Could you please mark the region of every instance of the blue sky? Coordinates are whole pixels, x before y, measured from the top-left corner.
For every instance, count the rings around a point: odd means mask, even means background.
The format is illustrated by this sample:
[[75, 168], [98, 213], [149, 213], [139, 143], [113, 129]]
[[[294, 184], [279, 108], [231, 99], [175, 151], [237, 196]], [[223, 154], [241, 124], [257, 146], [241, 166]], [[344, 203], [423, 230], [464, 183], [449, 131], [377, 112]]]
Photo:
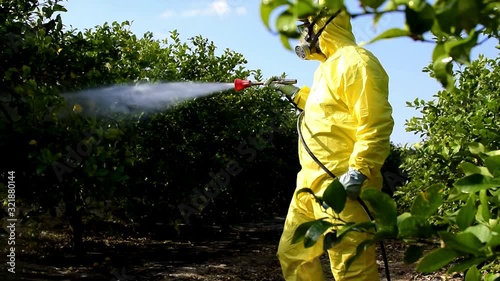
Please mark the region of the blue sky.
[[[291, 51], [285, 49], [277, 36], [267, 30], [260, 18], [260, 0], [99, 0], [66, 0], [61, 3], [67, 8], [68, 12], [62, 14], [63, 24], [81, 30], [112, 22], [132, 21], [131, 30], [139, 36], [148, 31], [152, 32], [156, 38], [161, 39], [168, 37], [170, 31], [176, 29], [183, 40], [199, 35], [213, 42], [220, 52], [227, 48], [244, 55], [248, 62], [247, 69], [261, 69], [265, 78], [286, 73], [289, 78], [296, 78], [299, 86], [310, 85], [318, 62], [301, 60]], [[390, 77], [390, 101], [393, 107], [393, 116], [395, 120], [395, 126], [391, 139], [395, 144], [414, 143], [419, 141], [418, 137], [405, 131], [404, 122], [419, 113], [406, 106], [406, 101], [412, 101], [417, 97], [429, 100], [442, 88], [438, 82], [421, 71], [430, 61], [433, 47], [430, 43], [415, 42], [410, 39], [403, 38], [376, 42], [365, 47], [377, 56], [384, 66]], [[376, 28], [372, 24], [372, 18], [367, 16], [357, 18], [352, 21], [353, 29], [358, 42], [365, 42], [390, 27], [402, 27], [404, 20], [400, 15], [388, 14], [382, 18]], [[495, 39], [473, 49], [472, 58], [476, 58], [480, 53], [490, 57], [498, 56]], [[355, 4], [359, 1], [349, 0], [347, 4]]]

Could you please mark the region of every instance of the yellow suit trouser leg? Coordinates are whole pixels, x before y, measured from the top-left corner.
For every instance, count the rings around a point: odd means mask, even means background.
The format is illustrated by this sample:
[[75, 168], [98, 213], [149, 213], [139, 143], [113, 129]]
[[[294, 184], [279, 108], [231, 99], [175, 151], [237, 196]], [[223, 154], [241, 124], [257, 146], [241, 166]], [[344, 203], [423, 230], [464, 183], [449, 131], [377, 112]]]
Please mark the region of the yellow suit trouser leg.
[[[297, 200], [295, 196], [290, 205], [283, 231], [280, 241], [277, 255], [280, 261], [284, 278], [288, 281], [325, 281], [319, 257], [323, 254], [323, 241], [322, 237], [314, 246], [305, 249], [302, 242], [292, 244], [291, 240], [296, 229], [300, 224], [327, 216], [313, 199], [308, 196], [302, 196]], [[351, 232], [336, 246], [328, 250], [332, 272], [336, 281], [376, 281], [380, 280], [379, 278], [374, 246], [370, 247], [352, 263], [348, 271], [345, 271], [345, 265], [348, 258], [355, 254], [357, 245], [364, 240], [370, 237], [366, 234], [355, 232]], [[348, 199], [345, 208], [340, 216], [344, 221], [351, 222], [361, 222], [369, 219], [359, 202]]]
[[[346, 262], [350, 257], [356, 253], [357, 246], [363, 241], [370, 238], [369, 234], [357, 232], [350, 232], [342, 240], [342, 242], [329, 249], [328, 252], [330, 260], [331, 269], [336, 281], [379, 281], [380, 279], [376, 262], [376, 255], [375, 246], [371, 246], [349, 266], [348, 272], [345, 270]], [[348, 199], [345, 207], [340, 216], [344, 221], [351, 222], [360, 222], [369, 220], [368, 216], [359, 202]]]
[[283, 275], [286, 281], [325, 281], [319, 257], [323, 254], [323, 243], [322, 239], [312, 247], [305, 248], [302, 242], [291, 244], [293, 235], [297, 227], [303, 223], [311, 221], [315, 219], [314, 213], [314, 206], [309, 202], [302, 204], [305, 200], [296, 200], [295, 195], [290, 205], [278, 249], [277, 255], [281, 264]]

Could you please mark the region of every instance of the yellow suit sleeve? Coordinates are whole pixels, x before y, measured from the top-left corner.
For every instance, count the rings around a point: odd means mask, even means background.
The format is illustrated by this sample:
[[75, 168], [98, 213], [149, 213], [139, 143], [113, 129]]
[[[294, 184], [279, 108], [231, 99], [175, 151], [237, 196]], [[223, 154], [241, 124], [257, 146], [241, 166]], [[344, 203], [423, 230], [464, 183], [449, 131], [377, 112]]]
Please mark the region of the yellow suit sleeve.
[[304, 110], [305, 104], [309, 95], [310, 91], [310, 88], [307, 86], [303, 86], [293, 97], [293, 102], [296, 104], [299, 109]]
[[353, 151], [348, 162], [350, 167], [356, 169], [369, 178], [379, 173], [382, 166], [386, 158], [390, 152], [390, 136], [392, 132], [394, 124], [392, 116], [392, 108], [388, 100], [388, 79], [387, 75], [381, 66], [377, 63], [371, 63], [367, 66], [355, 70], [355, 77], [345, 91], [347, 104], [355, 122], [355, 141]]

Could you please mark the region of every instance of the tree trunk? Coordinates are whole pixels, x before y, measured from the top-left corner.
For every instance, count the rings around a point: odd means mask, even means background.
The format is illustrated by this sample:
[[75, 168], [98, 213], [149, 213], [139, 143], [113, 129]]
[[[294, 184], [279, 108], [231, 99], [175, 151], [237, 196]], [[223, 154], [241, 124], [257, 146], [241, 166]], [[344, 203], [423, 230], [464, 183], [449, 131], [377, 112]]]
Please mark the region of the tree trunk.
[[65, 210], [66, 216], [69, 222], [69, 226], [71, 231], [71, 245], [73, 250], [75, 254], [79, 255], [83, 253], [83, 225], [81, 213], [78, 211], [77, 206], [76, 193], [74, 188], [70, 187], [64, 192], [65, 206], [66, 206]]

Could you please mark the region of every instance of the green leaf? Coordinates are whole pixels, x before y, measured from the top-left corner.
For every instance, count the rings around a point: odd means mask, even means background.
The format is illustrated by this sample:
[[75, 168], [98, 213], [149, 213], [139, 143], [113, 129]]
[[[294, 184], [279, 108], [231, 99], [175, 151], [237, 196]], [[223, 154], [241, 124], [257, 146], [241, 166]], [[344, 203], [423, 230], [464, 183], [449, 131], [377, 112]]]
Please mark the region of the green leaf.
[[329, 232], [325, 234], [323, 245], [324, 251], [326, 251], [330, 249], [339, 243], [341, 242], [342, 236], [337, 236], [337, 233], [335, 232]]
[[276, 20], [276, 28], [280, 34], [287, 36], [289, 38], [298, 38], [300, 35], [297, 30], [297, 23], [296, 25], [297, 20], [296, 16], [291, 12], [289, 11], [285, 11], [280, 14]]
[[384, 10], [385, 11], [392, 11], [396, 10], [398, 6], [396, 5], [395, 1], [388, 1], [388, 2], [385, 7]]
[[423, 9], [424, 5], [426, 4], [425, 0], [412, 0], [408, 1], [404, 1], [408, 7], [414, 10], [418, 10], [416, 11]]
[[356, 248], [356, 253], [348, 258], [346, 262], [346, 266], [345, 271], [347, 272], [350, 267], [355, 260], [365, 252], [365, 250], [369, 248], [374, 242], [371, 240], [363, 240]]
[[309, 16], [314, 14], [317, 10], [317, 8], [311, 0], [297, 0], [297, 1], [293, 7], [295, 16], [299, 19], [303, 19], [308, 17]]
[[492, 232], [490, 228], [482, 224], [477, 224], [479, 225], [472, 226], [467, 228], [464, 232], [470, 233], [474, 235], [483, 243], [488, 243], [492, 238]]
[[[432, 28], [434, 21], [435, 14], [432, 6], [424, 1], [421, 5], [408, 5], [405, 10], [406, 22], [412, 34], [422, 34], [428, 31]], [[414, 2], [419, 2], [417, 1], [411, 1]]]
[[467, 193], [474, 193], [484, 189], [494, 188], [500, 186], [500, 180], [478, 174], [472, 174], [474, 175], [467, 176], [455, 182], [454, 185], [461, 191]]
[[280, 6], [288, 4], [288, 0], [263, 0], [261, 3], [260, 8], [260, 12], [261, 18], [268, 30], [271, 30], [269, 22], [271, 14], [274, 10]]
[[412, 34], [407, 30], [405, 30], [397, 28], [392, 28], [383, 32], [374, 38], [369, 41], [368, 44], [370, 44], [380, 40], [393, 38], [409, 36]]
[[27, 76], [31, 71], [31, 68], [29, 66], [25, 65], [24, 66], [23, 64], [22, 69], [23, 76]]
[[465, 38], [449, 38], [444, 44], [444, 48], [446, 53], [450, 55], [453, 59], [461, 63], [466, 64], [470, 62], [470, 55], [471, 49], [477, 45], [478, 34], [473, 30], [469, 36]]
[[346, 203], [347, 197], [347, 193], [345, 189], [338, 179], [337, 177], [326, 189], [323, 194], [323, 199], [325, 203], [333, 209], [335, 213], [340, 214], [344, 208]]
[[421, 2], [421, 0], [414, 1], [412, 0], [391, 0], [391, 2], [393, 2], [396, 7], [402, 5], [410, 5], [410, 2]]
[[352, 222], [346, 222], [344, 225], [337, 230], [337, 236], [341, 237], [342, 236], [346, 233], [350, 231], [355, 224], [356, 226], [356, 223]]
[[417, 238], [428, 238], [432, 236], [433, 232], [431, 227], [427, 220], [422, 217], [418, 217], [412, 216], [409, 213], [408, 216], [398, 218], [398, 238], [400, 239], [412, 237]]
[[422, 246], [414, 245], [410, 245], [406, 251], [405, 252], [404, 257], [403, 259], [404, 263], [409, 264], [417, 262], [423, 255], [424, 251], [424, 247]]
[[464, 232], [456, 234], [444, 231], [440, 231], [439, 235], [445, 244], [445, 248], [450, 248], [456, 251], [469, 254], [476, 255], [476, 256], [480, 254], [480, 250], [484, 245], [475, 235], [469, 232]]
[[63, 6], [59, 4], [55, 4], [53, 7], [53, 11], [56, 12], [67, 12], [67, 9]]
[[468, 270], [465, 277], [465, 281], [481, 281], [481, 275], [479, 271], [476, 266], [471, 266]]
[[102, 177], [108, 175], [109, 171], [108, 169], [98, 169], [95, 174], [95, 176], [100, 177]]
[[377, 189], [367, 188], [361, 194], [360, 198], [365, 201], [369, 203], [373, 210], [373, 215], [378, 228], [379, 232], [387, 232], [395, 235], [397, 231], [397, 210], [396, 201], [387, 194]]
[[500, 154], [500, 150], [495, 150], [493, 151], [489, 151], [484, 153], [484, 155], [486, 155], [488, 157], [499, 156]]
[[447, 271], [449, 274], [457, 272], [463, 272], [468, 268], [474, 265], [476, 265], [482, 263], [484, 260], [484, 258], [479, 257], [472, 257], [467, 259], [459, 261], [458, 261], [451, 266]]
[[334, 226], [333, 224], [327, 221], [323, 220], [316, 220], [309, 228], [306, 233], [304, 237], [304, 247], [307, 248], [312, 247], [325, 232]]
[[459, 164], [459, 168], [463, 171], [466, 176], [468, 176], [474, 174], [480, 174], [486, 176], [493, 177], [493, 176], [488, 169], [489, 168], [483, 167], [479, 167], [471, 163], [465, 162]]
[[492, 248], [500, 246], [500, 224], [497, 224], [497, 225], [493, 227], [490, 231], [491, 231], [491, 235], [489, 240], [486, 242], [488, 247], [492, 247]]
[[457, 22], [456, 18], [457, 10], [457, 1], [444, 1], [436, 4], [435, 9], [435, 13], [437, 21], [441, 31], [448, 34], [455, 34], [455, 32], [452, 32]]
[[352, 226], [352, 229], [356, 231], [367, 232], [372, 231], [376, 231], [377, 227], [375, 223], [371, 221], [367, 221], [363, 222], [357, 223]]
[[46, 164], [39, 164], [38, 166], [37, 164], [36, 170], [36, 174], [39, 175], [41, 174], [46, 170], [47, 166]]
[[500, 280], [500, 273], [490, 273], [485, 275], [484, 281], [496, 281]]
[[405, 212], [403, 213], [397, 217], [397, 223], [398, 225], [403, 221], [411, 217], [411, 214], [407, 212]]
[[284, 47], [288, 50], [292, 50], [292, 48], [289, 41], [289, 37], [285, 36], [287, 35], [281, 34], [280, 35], [280, 40]]
[[361, 5], [364, 7], [369, 7], [376, 10], [377, 9], [386, 1], [384, 0], [361, 0]]
[[432, 251], [424, 256], [419, 263], [416, 268], [419, 272], [426, 273], [431, 273], [436, 271], [442, 268], [448, 264], [456, 258], [460, 256], [460, 253], [450, 249], [443, 248], [439, 248]]
[[449, 194], [449, 195], [447, 200], [450, 202], [459, 200], [460, 201], [467, 201], [469, 197], [469, 194], [461, 192], [457, 187], [453, 187]]
[[375, 13], [374, 15], [373, 22], [373, 26], [376, 27], [379, 21], [382, 17], [385, 14], [381, 13]]
[[447, 53], [444, 47], [444, 43], [437, 43], [433, 51], [432, 60], [432, 61], [436, 61], [438, 58], [443, 57], [448, 57]]
[[500, 155], [495, 155], [497, 156], [492, 156], [485, 159], [485, 165], [488, 170], [494, 178], [500, 177]]
[[485, 148], [483, 144], [475, 142], [476, 143], [472, 143], [468, 144], [469, 150], [472, 154], [478, 155], [482, 153], [485, 153]]
[[456, 222], [460, 230], [464, 230], [471, 225], [474, 221], [474, 219], [476, 214], [475, 201], [474, 196], [470, 196], [467, 201], [465, 205], [461, 208], [459, 210], [456, 218]]
[[109, 128], [104, 132], [104, 136], [103, 137], [107, 139], [112, 139], [112, 140], [117, 138], [123, 135], [123, 131], [117, 128]]
[[439, 57], [433, 61], [433, 67], [436, 79], [438, 79], [442, 85], [444, 87], [449, 91], [451, 92], [454, 86], [454, 81], [451, 61], [452, 63], [452, 57], [447, 54], [444, 55]]
[[348, 222], [337, 231], [337, 236], [341, 237], [342, 236], [352, 230], [357, 231], [365, 231], [376, 230], [376, 226], [373, 222], [369, 221], [365, 221], [367, 222], [356, 223]]
[[460, 21], [462, 28], [468, 31], [472, 29], [476, 26], [479, 21], [479, 17], [480, 11], [476, 1], [472, 0], [457, 0], [458, 2], [457, 9], [458, 17]]
[[323, 3], [330, 11], [334, 13], [343, 8], [344, 2], [343, 0], [331, 0], [327, 1], [323, 1]]
[[[430, 31], [433, 36], [435, 37], [435, 41], [438, 42], [440, 42], [444, 41], [448, 34], [444, 33], [441, 28], [437, 19], [437, 15], [436, 18], [432, 26]], [[437, 43], [440, 44], [442, 43]]]
[[315, 221], [311, 221], [303, 223], [297, 227], [297, 228], [294, 232], [294, 234], [292, 238], [292, 244], [294, 244], [304, 240], [306, 234], [309, 229], [317, 220]]
[[479, 193], [480, 204], [478, 207], [477, 217], [479, 221], [486, 222], [490, 221], [491, 216], [490, 209], [489, 211], [488, 197], [487, 190], [480, 190]]
[[488, 221], [490, 217], [490, 213], [487, 205], [479, 204], [475, 218], [478, 222], [483, 222], [483, 223]]
[[416, 216], [428, 217], [434, 214], [443, 202], [442, 195], [443, 185], [439, 184], [436, 184], [431, 186], [424, 191], [417, 195], [412, 205], [411, 210], [411, 215]]

